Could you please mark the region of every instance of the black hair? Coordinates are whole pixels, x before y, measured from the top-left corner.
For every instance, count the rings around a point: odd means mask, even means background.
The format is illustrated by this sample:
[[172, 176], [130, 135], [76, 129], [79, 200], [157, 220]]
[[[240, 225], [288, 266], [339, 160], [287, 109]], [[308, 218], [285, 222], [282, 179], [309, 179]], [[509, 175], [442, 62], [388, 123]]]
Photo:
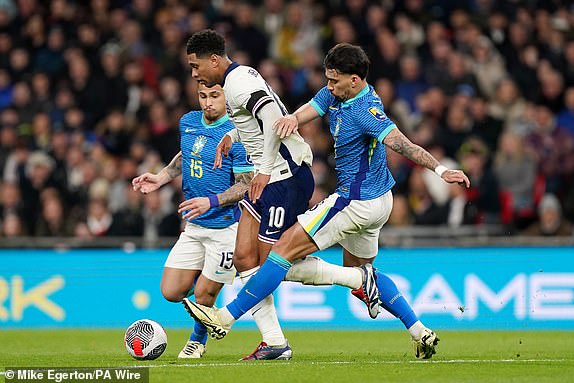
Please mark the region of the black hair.
[[186, 47], [187, 54], [195, 53], [199, 57], [209, 56], [213, 54], [224, 56], [226, 55], [225, 48], [225, 42], [224, 37], [215, 31], [210, 29], [206, 29], [195, 33], [188, 39]]
[[366, 53], [360, 46], [356, 46], [348, 43], [339, 43], [329, 50], [323, 62], [325, 68], [335, 70], [340, 73], [351, 75], [354, 74], [358, 75], [361, 79], [365, 79], [368, 73], [370, 61]]

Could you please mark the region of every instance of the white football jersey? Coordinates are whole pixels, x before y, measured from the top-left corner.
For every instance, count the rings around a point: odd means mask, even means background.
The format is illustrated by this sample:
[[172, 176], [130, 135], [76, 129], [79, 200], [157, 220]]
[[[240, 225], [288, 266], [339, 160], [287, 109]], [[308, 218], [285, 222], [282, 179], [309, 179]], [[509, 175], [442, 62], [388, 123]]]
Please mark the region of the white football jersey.
[[[239, 137], [245, 148], [248, 155], [255, 166], [256, 172], [260, 170], [264, 149], [263, 123], [257, 116], [260, 109], [265, 105], [272, 102], [276, 102], [283, 114], [287, 114], [286, 108], [276, 94], [258, 72], [253, 68], [232, 63], [226, 71], [223, 87], [226, 99], [227, 113], [237, 129]], [[312, 162], [312, 152], [310, 147], [299, 134], [295, 133], [281, 140], [281, 144], [271, 172], [270, 183], [286, 179], [292, 176], [294, 170], [304, 162], [310, 166]]]

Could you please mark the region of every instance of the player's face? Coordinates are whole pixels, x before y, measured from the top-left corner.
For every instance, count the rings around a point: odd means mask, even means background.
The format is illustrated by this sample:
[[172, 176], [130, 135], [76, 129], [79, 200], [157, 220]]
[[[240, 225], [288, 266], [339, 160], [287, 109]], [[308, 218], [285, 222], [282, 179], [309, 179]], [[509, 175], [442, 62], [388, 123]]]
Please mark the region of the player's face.
[[222, 79], [218, 78], [217, 69], [219, 62], [219, 56], [213, 55], [206, 57], [199, 57], [194, 53], [187, 55], [188, 60], [191, 70], [191, 76], [195, 79], [201, 84], [205, 84], [206, 86], [210, 87], [221, 82]]
[[202, 110], [203, 110], [205, 119], [210, 122], [214, 122], [223, 116], [225, 112], [225, 99], [222, 87], [218, 84], [208, 88], [204, 83], [200, 83], [198, 89], [199, 102]]
[[325, 69], [325, 76], [327, 80], [327, 88], [330, 92], [338, 101], [343, 102], [353, 97], [354, 97], [353, 90], [359, 76], [346, 74], [341, 73], [334, 69]]

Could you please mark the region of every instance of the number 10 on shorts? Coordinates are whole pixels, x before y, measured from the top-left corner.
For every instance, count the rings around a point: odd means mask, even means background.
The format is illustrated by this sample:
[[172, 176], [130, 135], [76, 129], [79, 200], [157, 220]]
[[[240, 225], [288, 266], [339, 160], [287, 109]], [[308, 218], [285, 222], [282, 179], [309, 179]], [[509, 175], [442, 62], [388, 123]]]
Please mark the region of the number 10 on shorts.
[[280, 229], [284, 226], [285, 211], [283, 207], [279, 207], [271, 206], [269, 209], [269, 221], [268, 226], [270, 227], [274, 227], [278, 229]]

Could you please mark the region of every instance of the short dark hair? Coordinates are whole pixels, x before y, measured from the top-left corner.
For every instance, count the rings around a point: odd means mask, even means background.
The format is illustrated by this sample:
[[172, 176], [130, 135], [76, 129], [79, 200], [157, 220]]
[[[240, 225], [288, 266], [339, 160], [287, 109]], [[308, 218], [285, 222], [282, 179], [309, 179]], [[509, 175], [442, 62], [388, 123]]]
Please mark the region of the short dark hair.
[[199, 57], [209, 56], [213, 54], [224, 56], [226, 55], [225, 48], [225, 41], [224, 37], [215, 31], [210, 29], [206, 29], [195, 33], [188, 39], [186, 47], [187, 54], [195, 53]]
[[365, 79], [368, 73], [370, 61], [366, 53], [360, 46], [356, 46], [348, 43], [339, 43], [329, 50], [323, 62], [325, 68], [335, 70], [338, 72], [351, 75], [354, 74], [358, 75], [361, 79]]

